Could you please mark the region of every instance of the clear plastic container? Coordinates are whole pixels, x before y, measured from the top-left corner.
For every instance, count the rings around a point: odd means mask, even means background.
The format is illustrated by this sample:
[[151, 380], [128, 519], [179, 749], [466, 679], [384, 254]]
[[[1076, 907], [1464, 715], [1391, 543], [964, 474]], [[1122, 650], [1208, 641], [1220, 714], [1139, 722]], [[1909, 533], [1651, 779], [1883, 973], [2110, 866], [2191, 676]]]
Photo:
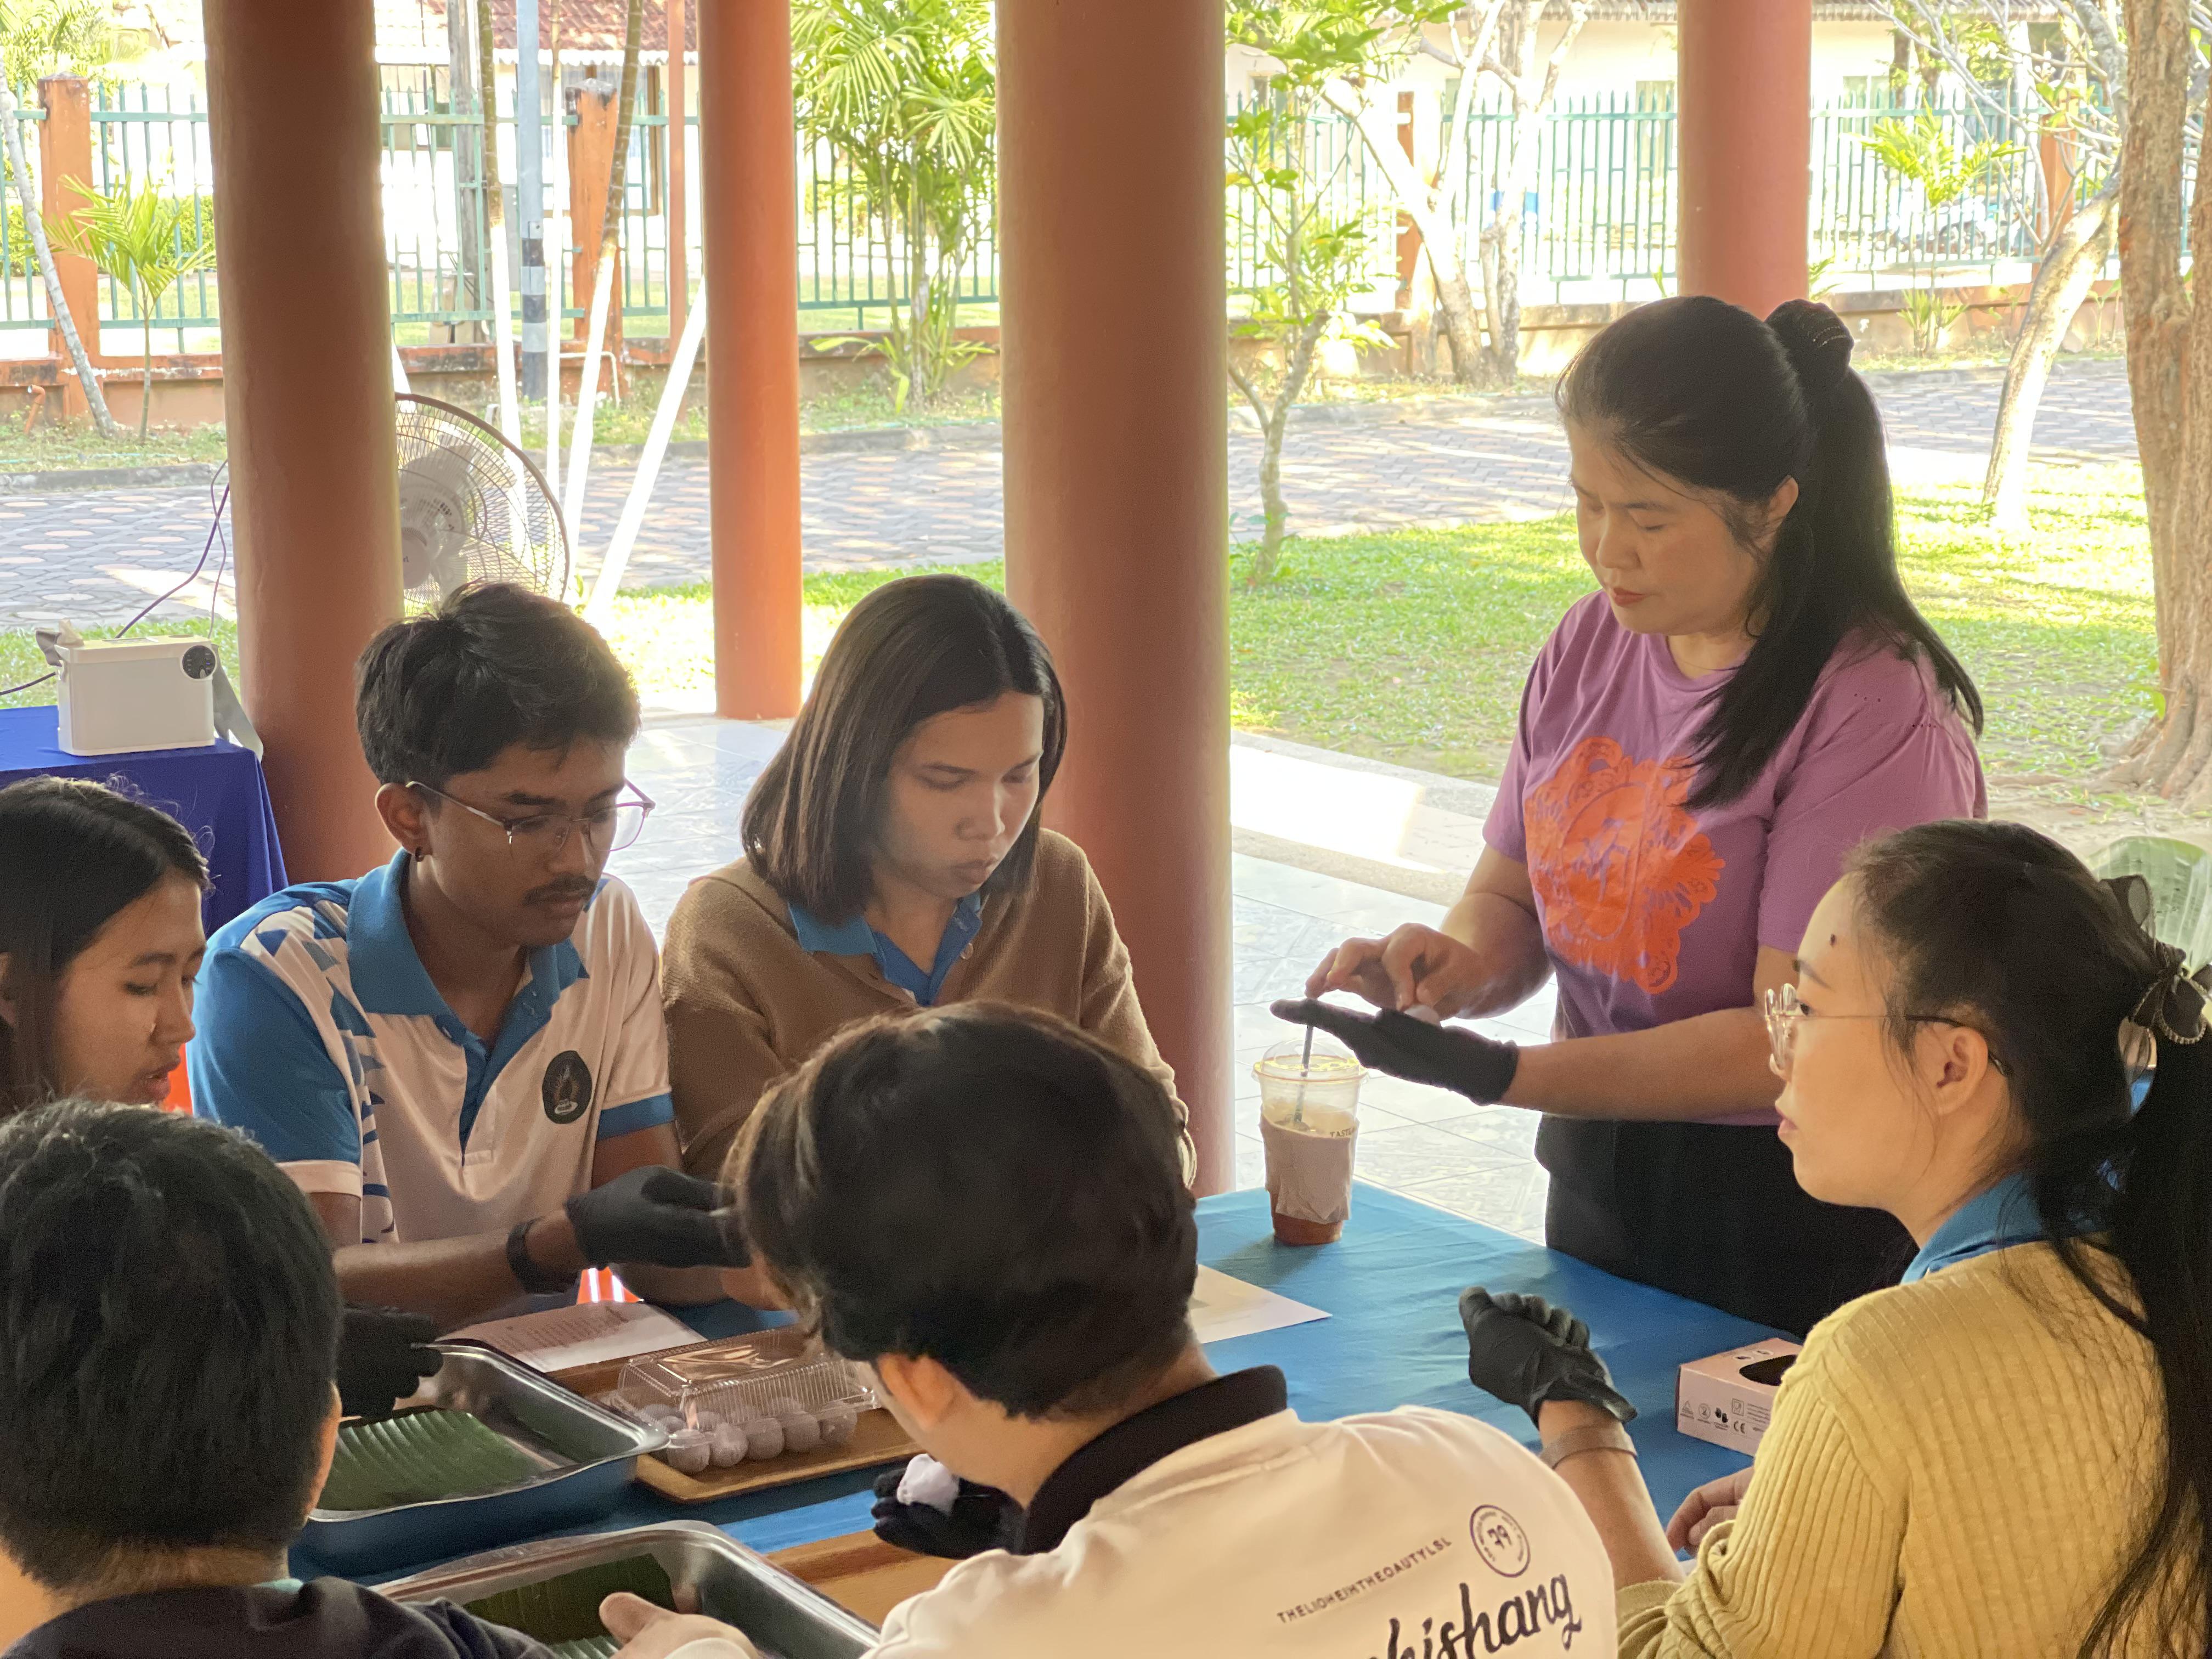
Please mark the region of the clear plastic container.
[[1340, 1042], [1316, 1032], [1309, 1058], [1303, 1038], [1275, 1044], [1254, 1067], [1261, 1087], [1262, 1118], [1299, 1133], [1330, 1139], [1351, 1139], [1356, 1132], [1358, 1097], [1365, 1070]]
[[623, 1369], [611, 1404], [633, 1417], [665, 1426], [672, 1437], [663, 1459], [686, 1474], [841, 1445], [852, 1436], [860, 1413], [878, 1405], [863, 1371], [795, 1329], [786, 1328], [631, 1361]]
[[1365, 1069], [1334, 1039], [1316, 1032], [1310, 1054], [1302, 1037], [1275, 1045], [1254, 1068], [1261, 1090], [1261, 1127], [1275, 1235], [1282, 1243], [1306, 1246], [1335, 1242], [1349, 1213], [1357, 1134], [1358, 1094]]

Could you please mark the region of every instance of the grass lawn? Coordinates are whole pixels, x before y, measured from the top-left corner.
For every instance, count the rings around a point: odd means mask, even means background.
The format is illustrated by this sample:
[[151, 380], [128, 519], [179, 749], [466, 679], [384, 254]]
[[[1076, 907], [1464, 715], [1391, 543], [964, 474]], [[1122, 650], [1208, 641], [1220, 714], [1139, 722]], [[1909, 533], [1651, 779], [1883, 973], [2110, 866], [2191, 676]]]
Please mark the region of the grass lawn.
[[[1511, 738], [1522, 684], [1532, 657], [1566, 607], [1590, 588], [1569, 519], [1291, 542], [1284, 577], [1260, 594], [1232, 592], [1232, 714], [1239, 727], [1468, 778], [1494, 779]], [[2038, 469], [2029, 535], [2013, 541], [1988, 530], [1972, 486], [1917, 488], [1898, 492], [1905, 575], [1918, 602], [1974, 674], [1988, 705], [1984, 758], [1992, 780], [2043, 788], [2055, 799], [2085, 800], [2103, 761], [2100, 746], [2130, 728], [2154, 706], [2155, 651], [2147, 537], [2137, 470], [2132, 465]], [[706, 590], [692, 586], [625, 596], [614, 641], [650, 693], [697, 690], [712, 677]], [[810, 665], [847, 608], [889, 575], [811, 576], [805, 585]], [[963, 568], [995, 586], [1003, 572], [994, 564]]]
[[[227, 454], [225, 428], [219, 424], [180, 430], [155, 428], [143, 446], [137, 441], [136, 398], [117, 401], [112, 410], [127, 433], [114, 443], [102, 439], [89, 422], [41, 427], [26, 434], [16, 421], [0, 420], [0, 472], [29, 472], [223, 461]], [[996, 420], [1000, 412], [994, 387], [951, 395], [930, 410], [895, 411], [886, 388], [866, 385], [808, 399], [802, 406], [802, 430], [811, 433], [893, 426], [935, 427]], [[594, 417], [594, 445], [642, 445], [656, 413], [657, 398], [639, 395], [599, 406]], [[702, 441], [707, 431], [703, 397], [690, 398], [673, 432], [674, 441]], [[524, 445], [535, 459], [542, 459], [544, 421], [541, 406], [522, 411]], [[565, 412], [566, 430], [573, 431], [574, 407]], [[439, 393], [427, 382], [422, 389], [433, 397]]]
[[111, 408], [125, 435], [113, 442], [102, 438], [89, 422], [64, 426], [41, 426], [26, 434], [16, 421], [0, 422], [0, 472], [31, 472], [165, 465], [188, 462], [220, 463], [227, 458], [224, 428], [210, 426], [179, 430], [155, 428], [142, 446], [137, 436], [137, 404], [134, 398], [118, 399]]
[[[1510, 739], [1522, 680], [1534, 653], [1565, 608], [1590, 586], [1567, 518], [1531, 522], [1291, 542], [1284, 576], [1261, 593], [1235, 590], [1231, 606], [1233, 716], [1239, 727], [1469, 778], [1493, 779]], [[1993, 782], [2030, 791], [2050, 805], [2091, 803], [2103, 744], [2137, 723], [2154, 706], [2155, 649], [2146, 531], [2136, 468], [2128, 465], [2038, 469], [2029, 535], [2008, 541], [1984, 526], [1972, 487], [1902, 489], [1898, 509], [1906, 579], [1920, 603], [1978, 679], [1989, 708], [1984, 757]], [[623, 595], [611, 639], [647, 695], [698, 691], [711, 683], [711, 629], [707, 589], [694, 586]], [[824, 574], [805, 581], [810, 665], [847, 609], [890, 575]], [[27, 635], [0, 634], [0, 687], [39, 672]], [[963, 568], [994, 585], [1003, 575], [996, 564]], [[216, 631], [227, 657], [235, 643], [227, 625]], [[15, 701], [50, 701], [50, 684]]]

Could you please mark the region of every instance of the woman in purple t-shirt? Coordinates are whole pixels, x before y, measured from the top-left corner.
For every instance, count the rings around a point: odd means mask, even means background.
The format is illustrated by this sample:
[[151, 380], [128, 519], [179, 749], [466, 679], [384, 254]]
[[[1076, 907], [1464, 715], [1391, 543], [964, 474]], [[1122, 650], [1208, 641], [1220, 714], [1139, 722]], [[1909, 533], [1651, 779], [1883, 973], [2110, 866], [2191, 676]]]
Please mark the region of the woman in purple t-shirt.
[[1911, 1238], [1886, 1214], [1822, 1206], [1801, 1192], [1777, 1135], [1762, 999], [1795, 975], [1794, 954], [1812, 911], [1861, 840], [1925, 820], [1984, 815], [1986, 799], [1972, 737], [1982, 712], [1970, 678], [1906, 596], [1897, 574], [1890, 488], [1880, 418], [1866, 383], [1849, 368], [1850, 332], [1826, 307], [1792, 301], [1766, 321], [1711, 297], [1682, 297], [1645, 306], [1608, 325], [1578, 357], [1560, 386], [1582, 549], [1602, 590], [1571, 607], [1534, 664], [1480, 863], [1440, 929], [1415, 926], [1341, 945], [1312, 977], [1309, 996], [1348, 989], [1387, 1011], [1425, 1010], [1446, 1018], [1496, 1014], [1557, 978], [1555, 1042], [1527, 1050], [1389, 1012], [1374, 1018], [1304, 1003], [1279, 1010], [1329, 1027], [1382, 1069], [1547, 1113], [1536, 1148], [1549, 1174], [1548, 1242], [1601, 1267], [1794, 1331], [1893, 1276], [1911, 1255]]

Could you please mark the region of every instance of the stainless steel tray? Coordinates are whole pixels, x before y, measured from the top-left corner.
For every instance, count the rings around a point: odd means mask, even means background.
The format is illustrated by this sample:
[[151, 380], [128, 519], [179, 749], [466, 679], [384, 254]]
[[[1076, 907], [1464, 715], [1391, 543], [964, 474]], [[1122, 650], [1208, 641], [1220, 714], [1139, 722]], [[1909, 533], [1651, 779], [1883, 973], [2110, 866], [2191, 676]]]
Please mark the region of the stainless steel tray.
[[548, 1540], [491, 1551], [383, 1586], [381, 1593], [398, 1601], [417, 1603], [442, 1599], [464, 1604], [582, 1569], [645, 1553], [654, 1557], [677, 1588], [697, 1594], [699, 1612], [738, 1627], [770, 1659], [855, 1659], [875, 1646], [878, 1633], [863, 1620], [720, 1531], [699, 1522], [674, 1522], [580, 1537]]
[[404, 1406], [446, 1407], [477, 1416], [538, 1463], [541, 1472], [526, 1480], [486, 1493], [362, 1511], [314, 1509], [300, 1540], [301, 1548], [336, 1571], [354, 1575], [432, 1559], [588, 1521], [616, 1506], [633, 1478], [637, 1457], [665, 1445], [665, 1431], [628, 1420], [561, 1387], [535, 1370], [480, 1345], [434, 1344], [444, 1358], [441, 1369]]

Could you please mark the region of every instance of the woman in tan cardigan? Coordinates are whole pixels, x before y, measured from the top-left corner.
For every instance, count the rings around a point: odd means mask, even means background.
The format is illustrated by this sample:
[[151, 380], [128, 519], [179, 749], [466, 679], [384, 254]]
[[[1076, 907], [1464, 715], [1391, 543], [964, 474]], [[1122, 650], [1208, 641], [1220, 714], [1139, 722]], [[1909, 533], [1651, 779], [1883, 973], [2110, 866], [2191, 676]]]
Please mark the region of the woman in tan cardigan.
[[672, 1091], [690, 1170], [714, 1176], [765, 1086], [799, 1066], [835, 1030], [854, 1019], [914, 1006], [986, 999], [1044, 1009], [1072, 1021], [1175, 1086], [1146, 1023], [1106, 897], [1079, 847], [1041, 826], [1037, 815], [1065, 749], [1066, 711], [1049, 654], [1030, 625], [999, 594], [965, 577], [936, 574], [894, 580], [856, 605], [832, 641], [805, 708], [745, 804], [743, 859], [693, 884], [673, 913], [663, 955]]

